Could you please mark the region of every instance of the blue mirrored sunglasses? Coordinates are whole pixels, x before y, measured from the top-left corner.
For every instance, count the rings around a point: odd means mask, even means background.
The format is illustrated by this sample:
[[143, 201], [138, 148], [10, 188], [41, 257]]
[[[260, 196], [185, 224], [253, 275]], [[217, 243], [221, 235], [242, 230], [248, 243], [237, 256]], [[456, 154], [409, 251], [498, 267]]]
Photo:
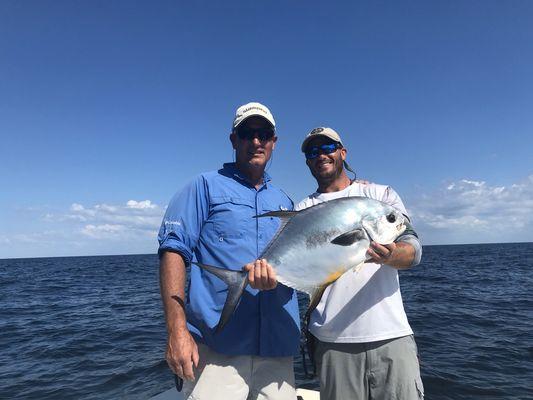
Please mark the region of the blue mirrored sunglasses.
[[308, 160], [316, 158], [320, 153], [325, 154], [330, 154], [334, 152], [338, 149], [342, 147], [339, 143], [330, 143], [326, 144], [323, 144], [319, 146], [316, 146], [308, 147], [305, 152], [305, 156]]

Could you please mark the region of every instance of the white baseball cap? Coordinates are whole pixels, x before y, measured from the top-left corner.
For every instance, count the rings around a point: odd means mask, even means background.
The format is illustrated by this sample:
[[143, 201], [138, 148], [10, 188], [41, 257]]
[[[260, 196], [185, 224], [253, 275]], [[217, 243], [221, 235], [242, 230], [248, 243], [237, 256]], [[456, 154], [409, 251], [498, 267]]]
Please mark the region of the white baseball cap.
[[239, 126], [242, 122], [249, 118], [253, 116], [257, 116], [261, 117], [265, 119], [275, 128], [275, 121], [273, 116], [268, 108], [264, 105], [260, 103], [256, 102], [250, 102], [239, 107], [236, 111], [235, 117], [233, 123], [233, 130]]

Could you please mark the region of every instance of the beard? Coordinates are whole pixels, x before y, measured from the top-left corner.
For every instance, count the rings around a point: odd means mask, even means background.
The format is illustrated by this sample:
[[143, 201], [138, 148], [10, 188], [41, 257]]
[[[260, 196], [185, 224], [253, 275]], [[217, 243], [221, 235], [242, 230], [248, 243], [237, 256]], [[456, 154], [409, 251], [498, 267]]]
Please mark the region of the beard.
[[335, 181], [336, 179], [340, 177], [343, 171], [343, 161], [339, 156], [338, 160], [336, 157], [333, 161], [333, 168], [329, 168], [326, 170], [319, 170], [313, 167], [309, 167], [312, 174], [319, 184], [327, 183]]

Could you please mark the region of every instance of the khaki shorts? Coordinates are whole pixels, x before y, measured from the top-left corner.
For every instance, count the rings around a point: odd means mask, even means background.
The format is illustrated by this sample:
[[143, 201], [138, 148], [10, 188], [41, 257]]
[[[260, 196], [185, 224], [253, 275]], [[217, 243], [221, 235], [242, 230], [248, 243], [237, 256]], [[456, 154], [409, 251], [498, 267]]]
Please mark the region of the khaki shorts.
[[412, 335], [394, 339], [367, 343], [328, 343], [317, 340], [316, 345], [315, 356], [320, 382], [320, 400], [346, 399], [355, 400], [386, 400], [390, 399], [407, 400], [421, 400], [424, 396], [424, 391], [421, 379], [416, 344]]
[[296, 400], [296, 395], [294, 381], [293, 358], [289, 357], [232, 356], [224, 355], [213, 351], [203, 344], [198, 344], [200, 360], [199, 368], [194, 370], [196, 381], [185, 381], [183, 385], [183, 398], [193, 400]]

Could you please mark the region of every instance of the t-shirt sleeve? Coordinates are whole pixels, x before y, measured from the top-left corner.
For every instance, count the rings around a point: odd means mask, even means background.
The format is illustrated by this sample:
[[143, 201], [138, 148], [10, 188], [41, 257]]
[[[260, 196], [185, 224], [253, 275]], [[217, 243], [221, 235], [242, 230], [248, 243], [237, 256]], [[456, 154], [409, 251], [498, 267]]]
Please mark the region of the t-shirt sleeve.
[[203, 224], [207, 217], [209, 204], [208, 195], [208, 188], [204, 178], [201, 176], [191, 182], [175, 195], [171, 200], [168, 206], [161, 225], [158, 236], [159, 246], [159, 254], [165, 251], [173, 251], [181, 254], [186, 263], [190, 263], [192, 259], [194, 251], [198, 241]]
[[[411, 265], [412, 266], [419, 264], [421, 259], [422, 253], [422, 247], [419, 239], [417, 234], [414, 230], [409, 220], [408, 222], [406, 231], [398, 237], [397, 242], [403, 242], [408, 243], [412, 245], [415, 251], [414, 259]], [[385, 191], [382, 201], [394, 207], [400, 211], [409, 219], [410, 218], [401, 199], [397, 193], [392, 187], [388, 186]]]
[[302, 200], [294, 206], [294, 210], [297, 211], [299, 211], [307, 208], [311, 206], [312, 204], [310, 198], [311, 197], [306, 197], [306, 198]]
[[397, 193], [392, 187], [389, 186], [388, 185], [383, 193], [383, 196], [380, 200], [385, 203], [390, 205], [399, 210], [399, 211], [410, 219], [410, 218], [400, 197]]

